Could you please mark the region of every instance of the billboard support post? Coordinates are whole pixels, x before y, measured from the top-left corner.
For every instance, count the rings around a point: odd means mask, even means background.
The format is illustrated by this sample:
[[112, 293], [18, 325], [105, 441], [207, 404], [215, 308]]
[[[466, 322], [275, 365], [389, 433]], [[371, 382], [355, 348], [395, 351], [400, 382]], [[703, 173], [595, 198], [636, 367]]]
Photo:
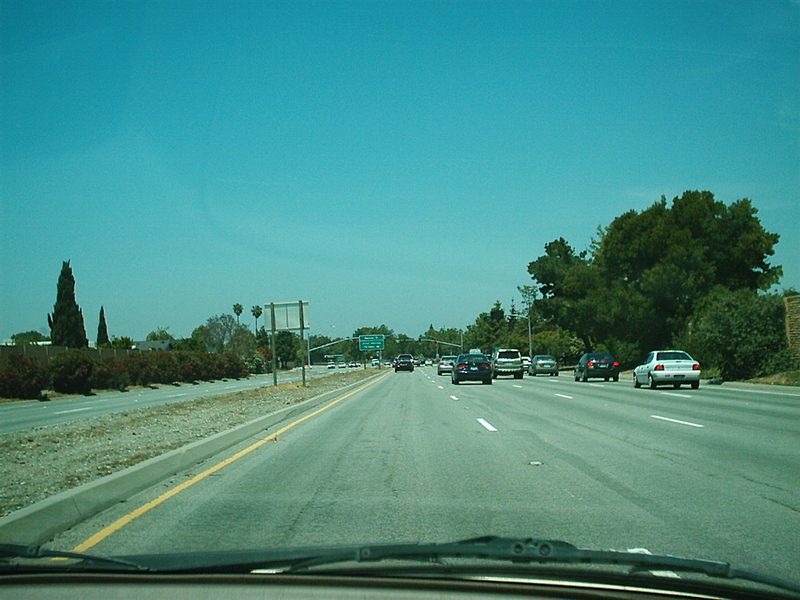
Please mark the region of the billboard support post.
[[301, 360], [302, 382], [303, 387], [306, 387], [306, 370], [305, 361], [303, 356], [304, 340], [304, 330], [305, 326], [304, 322], [304, 318], [303, 301], [298, 301], [299, 311], [300, 337], [300, 352]]
[[271, 345], [273, 380], [273, 385], [277, 387], [277, 364], [276, 351], [275, 338], [276, 332], [275, 311], [274, 302], [270, 302], [271, 326], [271, 338], [270, 347]]
[[[304, 344], [305, 340], [304, 330], [310, 327], [307, 321], [308, 302], [303, 300], [295, 302], [269, 302], [271, 325], [271, 342], [273, 377], [273, 384], [277, 387], [277, 376], [276, 333], [286, 331], [299, 331], [300, 350], [297, 354], [300, 358], [302, 375], [302, 385], [306, 386], [307, 380]], [[310, 348], [309, 350], [309, 366], [310, 364]]]

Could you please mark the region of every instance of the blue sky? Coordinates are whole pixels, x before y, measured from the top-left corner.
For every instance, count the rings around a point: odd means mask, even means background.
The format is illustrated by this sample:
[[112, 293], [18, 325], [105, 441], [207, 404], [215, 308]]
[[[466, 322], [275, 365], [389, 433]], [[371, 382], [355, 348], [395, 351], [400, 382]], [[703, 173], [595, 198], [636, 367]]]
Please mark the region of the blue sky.
[[273, 301], [308, 300], [312, 333], [348, 336], [357, 326], [384, 325], [416, 337], [430, 326], [463, 328], [499, 299], [506, 308], [530, 280], [526, 264], [542, 254], [544, 244], [560, 236], [582, 250], [600, 227], [629, 209], [642, 210], [664, 195], [670, 200], [688, 189], [708, 189], [727, 204], [746, 196], [752, 200], [766, 229], [782, 236], [770, 263], [784, 266], [783, 287], [800, 287], [800, 3], [783, 1], [479, 2], [0, 2], [0, 339], [31, 329], [46, 332], [62, 260], [71, 260], [89, 339], [95, 339], [99, 309], [104, 305], [110, 334], [138, 339], [160, 326], [181, 337], [238, 302], [247, 307], [242, 321], [252, 323], [249, 307]]

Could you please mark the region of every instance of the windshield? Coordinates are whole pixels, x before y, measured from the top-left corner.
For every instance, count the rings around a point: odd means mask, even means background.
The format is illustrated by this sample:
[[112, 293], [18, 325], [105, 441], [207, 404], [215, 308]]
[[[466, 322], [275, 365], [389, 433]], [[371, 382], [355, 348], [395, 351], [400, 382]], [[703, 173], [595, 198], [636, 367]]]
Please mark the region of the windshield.
[[[45, 543], [54, 548], [112, 555], [415, 541], [437, 543], [484, 536], [549, 538], [589, 548], [706, 558], [795, 580], [800, 562], [800, 312], [800, 5], [797, 1], [553, 0], [227, 2], [220, 0], [3, 0], [0, 4], [0, 474], [0, 542]], [[647, 356], [694, 361], [684, 369], [646, 362]], [[29, 516], [66, 492], [70, 504]]]

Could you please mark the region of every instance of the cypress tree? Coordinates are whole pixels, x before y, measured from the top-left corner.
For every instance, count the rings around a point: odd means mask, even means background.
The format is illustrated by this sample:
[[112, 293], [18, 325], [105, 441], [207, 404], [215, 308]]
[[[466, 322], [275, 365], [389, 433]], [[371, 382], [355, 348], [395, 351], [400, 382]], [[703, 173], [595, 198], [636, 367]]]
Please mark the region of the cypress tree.
[[51, 341], [54, 346], [63, 346], [73, 348], [88, 347], [88, 340], [86, 336], [82, 312], [76, 302], [74, 292], [75, 282], [69, 261], [64, 261], [62, 266], [57, 285], [57, 296], [52, 315], [48, 314], [48, 321], [51, 331]]
[[108, 334], [104, 311], [104, 307], [101, 306], [99, 318], [97, 338], [97, 347], [99, 348], [108, 346], [110, 342]]

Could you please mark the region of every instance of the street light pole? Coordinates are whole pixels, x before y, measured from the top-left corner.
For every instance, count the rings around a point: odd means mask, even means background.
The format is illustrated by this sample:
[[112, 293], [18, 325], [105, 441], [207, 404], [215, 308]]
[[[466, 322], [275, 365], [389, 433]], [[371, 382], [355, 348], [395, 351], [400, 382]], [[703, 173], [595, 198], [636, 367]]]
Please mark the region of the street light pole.
[[528, 354], [529, 358], [532, 358], [532, 332], [530, 314], [526, 315], [520, 314], [515, 312], [512, 316], [519, 318], [519, 317], [527, 319], [528, 327], [528, 339], [529, 343]]

